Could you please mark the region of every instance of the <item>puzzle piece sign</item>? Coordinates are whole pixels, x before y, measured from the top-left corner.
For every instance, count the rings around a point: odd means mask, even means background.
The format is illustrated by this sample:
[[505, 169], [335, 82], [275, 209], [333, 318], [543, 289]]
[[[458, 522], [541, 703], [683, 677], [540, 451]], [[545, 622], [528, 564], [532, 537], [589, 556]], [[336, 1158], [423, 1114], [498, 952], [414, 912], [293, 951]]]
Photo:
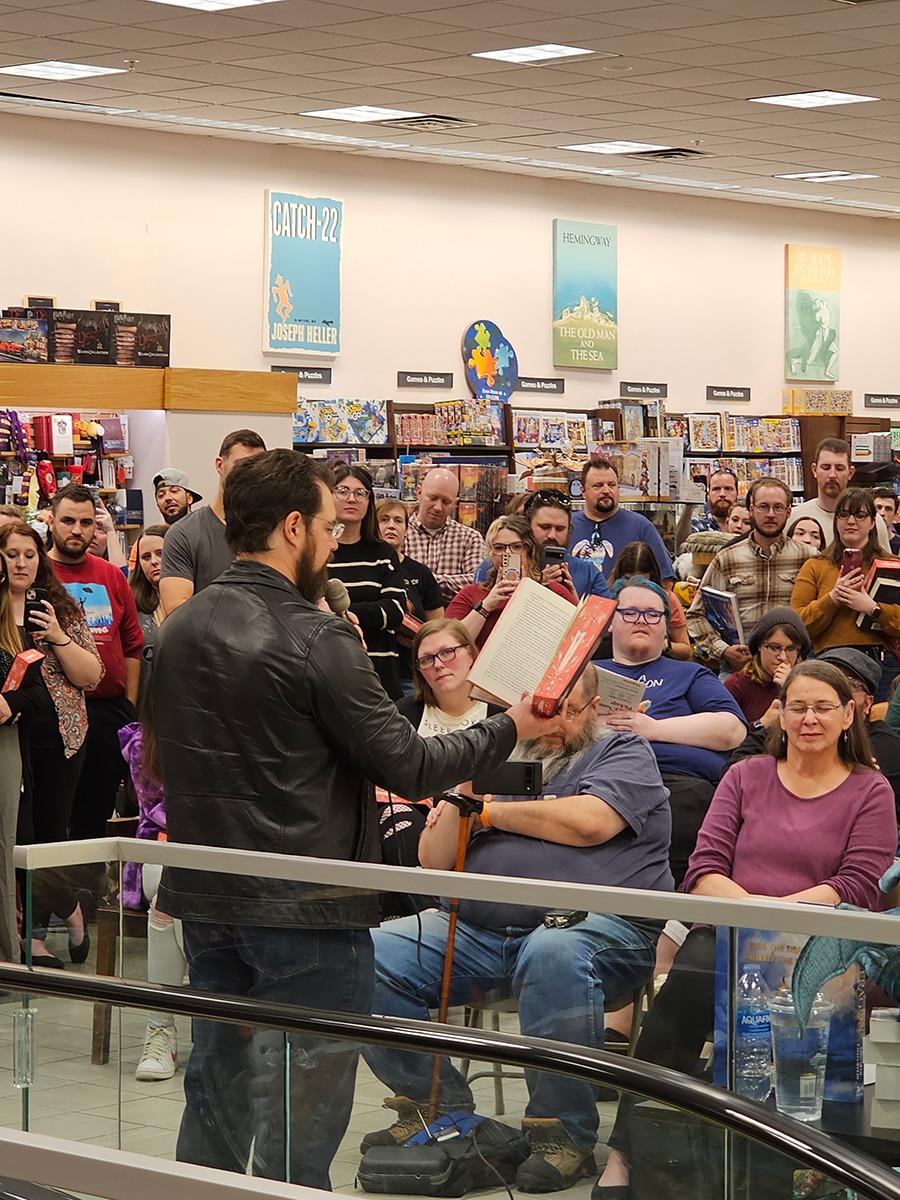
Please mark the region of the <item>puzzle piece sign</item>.
[[508, 404], [511, 393], [515, 390], [518, 379], [518, 362], [516, 352], [497, 325], [487, 320], [479, 320], [470, 325], [464, 333], [462, 341], [462, 354], [468, 384], [474, 396], [479, 399]]

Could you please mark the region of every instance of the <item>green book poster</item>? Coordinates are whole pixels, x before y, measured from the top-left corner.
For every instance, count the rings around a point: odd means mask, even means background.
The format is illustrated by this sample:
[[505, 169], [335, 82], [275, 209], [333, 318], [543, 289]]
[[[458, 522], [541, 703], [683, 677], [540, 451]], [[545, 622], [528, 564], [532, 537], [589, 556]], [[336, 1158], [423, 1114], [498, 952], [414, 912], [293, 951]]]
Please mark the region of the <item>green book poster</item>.
[[617, 227], [556, 219], [553, 223], [553, 366], [611, 370], [618, 368], [617, 266]]
[[831, 382], [839, 377], [840, 287], [841, 255], [840, 249], [787, 244], [785, 248], [785, 379]]

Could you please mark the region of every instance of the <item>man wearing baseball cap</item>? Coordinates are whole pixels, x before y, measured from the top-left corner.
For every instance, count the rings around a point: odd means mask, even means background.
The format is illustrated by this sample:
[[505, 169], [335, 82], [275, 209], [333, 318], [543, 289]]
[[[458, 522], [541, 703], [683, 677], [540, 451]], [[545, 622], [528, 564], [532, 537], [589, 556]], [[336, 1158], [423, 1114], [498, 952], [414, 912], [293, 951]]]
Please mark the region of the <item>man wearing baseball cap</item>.
[[173, 467], [167, 467], [159, 471], [153, 478], [156, 502], [163, 519], [167, 525], [172, 525], [190, 512], [192, 504], [202, 501], [202, 496], [190, 488], [187, 473]]

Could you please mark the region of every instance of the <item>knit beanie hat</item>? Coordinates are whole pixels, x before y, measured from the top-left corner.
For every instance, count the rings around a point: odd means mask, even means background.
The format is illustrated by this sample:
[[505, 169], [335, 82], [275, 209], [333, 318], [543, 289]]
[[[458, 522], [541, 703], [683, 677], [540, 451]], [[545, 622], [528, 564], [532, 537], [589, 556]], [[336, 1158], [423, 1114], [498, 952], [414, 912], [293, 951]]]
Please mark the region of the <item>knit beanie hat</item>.
[[797, 613], [789, 607], [776, 607], [767, 612], [754, 626], [748, 638], [748, 647], [753, 656], [758, 652], [761, 644], [774, 629], [780, 626], [790, 627], [795, 633], [801, 649], [801, 657], [806, 658], [812, 650], [812, 643], [806, 628]]

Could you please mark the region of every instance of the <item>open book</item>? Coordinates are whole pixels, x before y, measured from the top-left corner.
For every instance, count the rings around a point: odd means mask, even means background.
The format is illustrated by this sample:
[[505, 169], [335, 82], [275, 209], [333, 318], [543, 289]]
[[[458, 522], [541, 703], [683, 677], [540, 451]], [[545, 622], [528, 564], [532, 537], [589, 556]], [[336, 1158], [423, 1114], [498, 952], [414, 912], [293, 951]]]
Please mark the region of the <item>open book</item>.
[[618, 711], [637, 711], [642, 701], [646, 686], [644, 683], [634, 680], [597, 666], [598, 680], [598, 694], [600, 701], [598, 712], [601, 716]]
[[730, 646], [746, 644], [735, 593], [702, 585], [700, 589], [706, 619], [715, 632]]
[[468, 675], [472, 697], [507, 706], [517, 703], [525, 692], [533, 694], [533, 709], [543, 715], [552, 715], [559, 707], [595, 650], [616, 608], [616, 601], [598, 596], [586, 596], [577, 607], [529, 578], [524, 578], [506, 606]]

